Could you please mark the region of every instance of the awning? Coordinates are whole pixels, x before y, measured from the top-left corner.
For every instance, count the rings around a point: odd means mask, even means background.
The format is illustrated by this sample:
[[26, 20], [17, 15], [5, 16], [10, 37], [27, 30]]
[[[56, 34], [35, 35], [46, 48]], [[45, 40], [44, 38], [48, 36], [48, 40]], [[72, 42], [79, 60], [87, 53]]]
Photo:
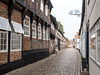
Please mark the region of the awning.
[[13, 27], [15, 32], [18, 33], [24, 34], [24, 31], [21, 24], [17, 23], [13, 21], [12, 20]]
[[1, 17], [0, 18], [0, 29], [4, 30], [11, 31], [11, 27], [10, 27], [8, 19]]

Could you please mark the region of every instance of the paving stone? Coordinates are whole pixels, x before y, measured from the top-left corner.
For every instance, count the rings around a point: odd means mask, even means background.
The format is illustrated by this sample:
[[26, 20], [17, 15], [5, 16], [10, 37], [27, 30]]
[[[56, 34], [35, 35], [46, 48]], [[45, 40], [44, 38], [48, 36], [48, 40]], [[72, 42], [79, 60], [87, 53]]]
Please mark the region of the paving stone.
[[66, 49], [65, 49], [61, 51], [60, 51], [56, 54], [54, 54], [47, 58], [37, 62], [31, 64], [21, 68], [17, 69], [6, 74], [4, 75], [80, 75], [81, 61], [81, 57], [78, 50], [77, 50], [73, 48], [68, 48]]

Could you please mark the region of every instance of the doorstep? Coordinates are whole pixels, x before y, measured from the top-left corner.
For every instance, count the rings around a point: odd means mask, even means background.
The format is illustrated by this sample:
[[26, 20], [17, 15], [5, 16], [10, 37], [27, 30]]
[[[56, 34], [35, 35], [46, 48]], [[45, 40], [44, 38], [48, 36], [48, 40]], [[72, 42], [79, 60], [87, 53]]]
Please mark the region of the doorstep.
[[87, 71], [83, 71], [82, 70], [81, 75], [89, 75], [89, 72]]

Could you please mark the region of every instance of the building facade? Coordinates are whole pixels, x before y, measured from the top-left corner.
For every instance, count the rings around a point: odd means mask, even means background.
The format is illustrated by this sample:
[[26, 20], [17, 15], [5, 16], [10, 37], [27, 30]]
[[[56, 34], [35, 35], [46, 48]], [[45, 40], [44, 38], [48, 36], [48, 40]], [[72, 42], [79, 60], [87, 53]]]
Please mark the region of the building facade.
[[[0, 0], [0, 73], [4, 73], [4, 72], [12, 70], [17, 68], [31, 63], [49, 56], [55, 49], [59, 49], [59, 51], [61, 46], [61, 49], [65, 48], [64, 45], [65, 41], [64, 36], [58, 28], [57, 26], [58, 26], [56, 22], [56, 18], [51, 15], [50, 14], [53, 7], [53, 6], [50, 0]], [[60, 42], [61, 39], [61, 44]], [[58, 35], [59, 33], [59, 37]]]
[[[85, 44], [86, 48], [85, 46], [85, 51], [84, 53], [87, 59], [87, 63], [88, 65], [90, 75], [99, 75], [100, 73], [100, 58], [99, 60], [100, 56], [100, 11], [99, 9], [100, 5], [100, 1], [98, 0], [83, 0], [83, 10], [82, 15], [83, 13], [82, 18], [80, 30], [81, 39], [82, 41], [82, 36], [86, 37], [84, 38], [86, 39], [82, 42], [85, 42], [86, 46]], [[85, 45], [82, 43], [81, 41], [81, 45]], [[85, 32], [82, 34], [82, 33], [84, 30]]]
[[75, 36], [75, 48], [78, 49], [79, 49], [79, 45], [80, 41], [79, 38], [80, 40], [79, 32], [77, 32]]
[[55, 51], [55, 45], [56, 47], [55, 43], [56, 35], [57, 23], [56, 18], [52, 15], [50, 15], [51, 20], [50, 33], [50, 40], [48, 41], [50, 41], [49, 45], [49, 49], [50, 53], [54, 53]]
[[50, 13], [53, 7], [51, 1], [49, 0], [1, 0], [0, 3], [0, 71], [5, 70], [3, 69], [10, 68], [12, 64], [12, 66], [14, 66], [18, 64], [22, 64], [22, 60], [25, 63], [29, 63], [43, 58], [49, 56], [49, 42], [50, 34], [49, 36], [50, 18]]

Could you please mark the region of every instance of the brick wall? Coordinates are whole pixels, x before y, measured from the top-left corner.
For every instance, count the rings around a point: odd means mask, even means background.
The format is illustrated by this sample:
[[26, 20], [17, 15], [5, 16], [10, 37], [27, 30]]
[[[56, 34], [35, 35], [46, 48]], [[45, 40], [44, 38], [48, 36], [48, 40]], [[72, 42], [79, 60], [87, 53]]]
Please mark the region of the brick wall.
[[[8, 6], [3, 3], [0, 2], [0, 16], [6, 18], [8, 18]], [[0, 52], [0, 64], [4, 64], [7, 63], [8, 53], [9, 52]]]
[[10, 62], [21, 59], [21, 51], [11, 51], [10, 54]]
[[25, 37], [24, 35], [24, 50], [31, 50], [31, 44], [30, 37]]
[[8, 52], [3, 52], [1, 53], [0, 54], [0, 65], [3, 64], [7, 63], [7, 60]]
[[[49, 43], [49, 51], [50, 53], [54, 51], [55, 49], [55, 47], [54, 40], [50, 38]], [[51, 40], [53, 43], [53, 47], [51, 47]]]
[[0, 3], [0, 16], [6, 18], [8, 18], [8, 6], [1, 2]]
[[[11, 20], [18, 23], [22, 24], [22, 16], [21, 12], [17, 11], [19, 10], [13, 9], [11, 17]], [[11, 51], [10, 54], [10, 60], [11, 62], [17, 60], [21, 59], [21, 51]]]
[[22, 24], [22, 17], [21, 12], [20, 12], [15, 9], [13, 9], [12, 16], [11, 15], [11, 20], [16, 22]]

